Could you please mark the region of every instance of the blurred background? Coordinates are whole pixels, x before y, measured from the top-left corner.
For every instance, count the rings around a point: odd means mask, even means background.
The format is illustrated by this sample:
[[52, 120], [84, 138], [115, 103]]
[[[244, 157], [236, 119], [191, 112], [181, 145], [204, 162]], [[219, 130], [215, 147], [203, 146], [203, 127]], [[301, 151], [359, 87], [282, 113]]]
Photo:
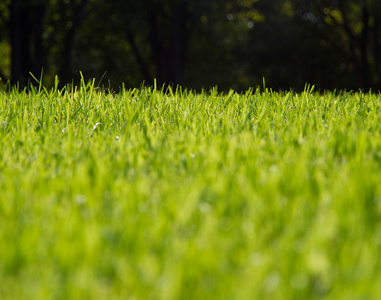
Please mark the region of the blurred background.
[[277, 90], [302, 90], [307, 82], [320, 89], [381, 90], [381, 0], [144, 0], [0, 0], [0, 71], [1, 83], [10, 82], [24, 88], [32, 80], [29, 71], [39, 78], [43, 68], [45, 86], [54, 84], [54, 76], [58, 75], [61, 85], [79, 81], [81, 71], [86, 79], [94, 78], [106, 86], [116, 89], [124, 83], [127, 88], [140, 86], [144, 81], [148, 86], [156, 77], [158, 84], [170, 83], [197, 90], [204, 89], [217, 85], [219, 90], [234, 89], [238, 91], [261, 85], [265, 77], [267, 87]]

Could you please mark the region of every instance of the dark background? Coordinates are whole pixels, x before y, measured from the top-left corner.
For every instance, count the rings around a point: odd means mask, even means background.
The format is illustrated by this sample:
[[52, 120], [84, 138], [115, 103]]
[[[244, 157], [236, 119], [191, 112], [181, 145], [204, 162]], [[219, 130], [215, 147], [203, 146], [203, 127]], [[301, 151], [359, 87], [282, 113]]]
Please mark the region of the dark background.
[[0, 75], [2, 83], [18, 84], [22, 89], [32, 81], [29, 71], [39, 78], [43, 68], [45, 85], [52, 86], [55, 74], [59, 77], [60, 85], [78, 81], [81, 70], [86, 79], [95, 78], [102, 81], [103, 85], [116, 89], [124, 82], [126, 87], [139, 87], [142, 83], [151, 84], [156, 77], [159, 84], [170, 83], [197, 90], [217, 85], [219, 90], [235, 89], [242, 90], [261, 84], [265, 76], [266, 86], [275, 90], [284, 89], [302, 90], [307, 82], [320, 89], [381, 90], [381, 0], [375, 0], [196, 0], [2, 0], [0, 4]]

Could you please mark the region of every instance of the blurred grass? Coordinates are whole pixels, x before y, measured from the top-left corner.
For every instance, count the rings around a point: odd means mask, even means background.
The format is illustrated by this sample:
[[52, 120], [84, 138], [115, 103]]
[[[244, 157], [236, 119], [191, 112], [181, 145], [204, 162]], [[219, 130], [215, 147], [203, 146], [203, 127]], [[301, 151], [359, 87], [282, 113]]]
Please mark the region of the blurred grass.
[[381, 104], [379, 95], [342, 92], [319, 94], [309, 89], [302, 93], [250, 90], [244, 94], [221, 94], [215, 89], [197, 94], [180, 88], [175, 91], [144, 88], [113, 93], [101, 92], [92, 81], [79, 87], [46, 90], [42, 87], [19, 93], [0, 93], [0, 299], [381, 299], [380, 251], [381, 247]]

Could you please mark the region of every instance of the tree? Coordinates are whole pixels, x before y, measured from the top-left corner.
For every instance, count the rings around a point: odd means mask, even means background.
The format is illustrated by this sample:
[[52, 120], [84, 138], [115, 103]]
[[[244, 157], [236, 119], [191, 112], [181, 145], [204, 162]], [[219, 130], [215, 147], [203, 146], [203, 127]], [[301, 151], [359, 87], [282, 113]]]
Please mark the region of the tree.
[[[30, 82], [31, 78], [30, 73], [38, 76], [44, 70], [48, 70], [53, 64], [53, 69], [61, 77], [64, 82], [69, 82], [71, 75], [70, 69], [73, 47], [73, 43], [80, 24], [85, 14], [85, 10], [89, 0], [76, 1], [72, 0], [67, 1], [31, 0], [8, 0], [5, 5], [0, 7], [0, 13], [2, 24], [5, 24], [7, 35], [7, 39], [11, 49], [10, 80], [12, 84], [17, 84], [21, 87], [27, 86]], [[54, 56], [59, 51], [59, 57]]]
[[43, 22], [46, 9], [46, 5], [45, 1], [34, 1], [12, 0], [9, 4], [9, 19], [8, 23], [9, 37], [11, 49], [11, 82], [14, 84], [19, 83], [23, 86], [26, 85], [29, 78], [29, 72], [40, 73], [45, 64], [44, 49], [42, 42]]
[[89, 3], [89, 0], [83, 0], [79, 2], [74, 0], [69, 0], [64, 4], [61, 3], [62, 7], [59, 8], [59, 15], [62, 15], [62, 11], [66, 12], [65, 14], [63, 40], [61, 48], [61, 53], [62, 57], [61, 62], [58, 73], [60, 76], [60, 80], [64, 83], [70, 82], [72, 78], [72, 58], [75, 38], [78, 30], [81, 25], [86, 14], [86, 9]]
[[355, 77], [354, 79], [359, 87], [368, 90], [372, 87], [381, 88], [381, 76], [380, 45], [381, 41], [380, 28], [380, 21], [381, 5], [379, 1], [375, 0], [354, 0], [350, 1], [324, 0], [315, 1], [309, 0], [294, 0], [295, 16], [298, 20], [309, 28], [313, 34], [319, 37], [322, 41], [324, 46], [331, 49], [341, 56], [341, 67], [349, 70], [354, 69]]
[[[135, 57], [140, 69], [141, 73], [146, 80], [151, 81], [156, 77], [160, 83], [167, 83], [180, 84], [183, 80], [183, 70], [186, 60], [190, 37], [195, 26], [195, 21], [202, 8], [209, 2], [214, 1], [163, 0], [123, 1], [119, 0], [114, 2], [112, 7], [110, 7], [110, 13], [113, 17], [114, 24], [117, 29], [121, 30], [121, 34], [129, 44], [131, 51]], [[148, 47], [149, 51], [143, 51]]]
[[381, 40], [380, 21], [381, 3], [377, 0], [233, 0], [12, 0], [5, 0], [0, 3], [0, 59], [0, 74], [2, 78], [10, 78], [13, 84], [19, 82], [21, 87], [26, 86], [30, 80], [29, 71], [38, 76], [44, 68], [44, 84], [49, 85], [57, 74], [63, 85], [79, 78], [79, 70], [87, 77], [103, 78], [112, 82], [110, 87], [117, 87], [123, 83], [127, 86], [139, 86], [142, 82], [151, 83], [155, 77], [159, 84], [179, 84], [196, 89], [218, 85], [220, 90], [232, 88], [242, 90], [261, 83], [264, 76], [268, 86], [277, 89], [302, 89], [307, 82], [324, 89], [346, 88], [351, 89], [381, 88]]

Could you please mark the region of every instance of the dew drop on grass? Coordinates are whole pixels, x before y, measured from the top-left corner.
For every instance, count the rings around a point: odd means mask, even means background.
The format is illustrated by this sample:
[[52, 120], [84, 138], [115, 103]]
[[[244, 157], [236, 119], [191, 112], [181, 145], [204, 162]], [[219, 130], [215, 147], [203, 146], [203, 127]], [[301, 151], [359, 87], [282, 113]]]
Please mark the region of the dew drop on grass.
[[95, 131], [99, 125], [103, 124], [99, 122], [97, 122], [93, 127], [93, 131]]
[[93, 137], [94, 133], [97, 132], [98, 127], [103, 124], [99, 122], [97, 122], [93, 127], [91, 137]]

